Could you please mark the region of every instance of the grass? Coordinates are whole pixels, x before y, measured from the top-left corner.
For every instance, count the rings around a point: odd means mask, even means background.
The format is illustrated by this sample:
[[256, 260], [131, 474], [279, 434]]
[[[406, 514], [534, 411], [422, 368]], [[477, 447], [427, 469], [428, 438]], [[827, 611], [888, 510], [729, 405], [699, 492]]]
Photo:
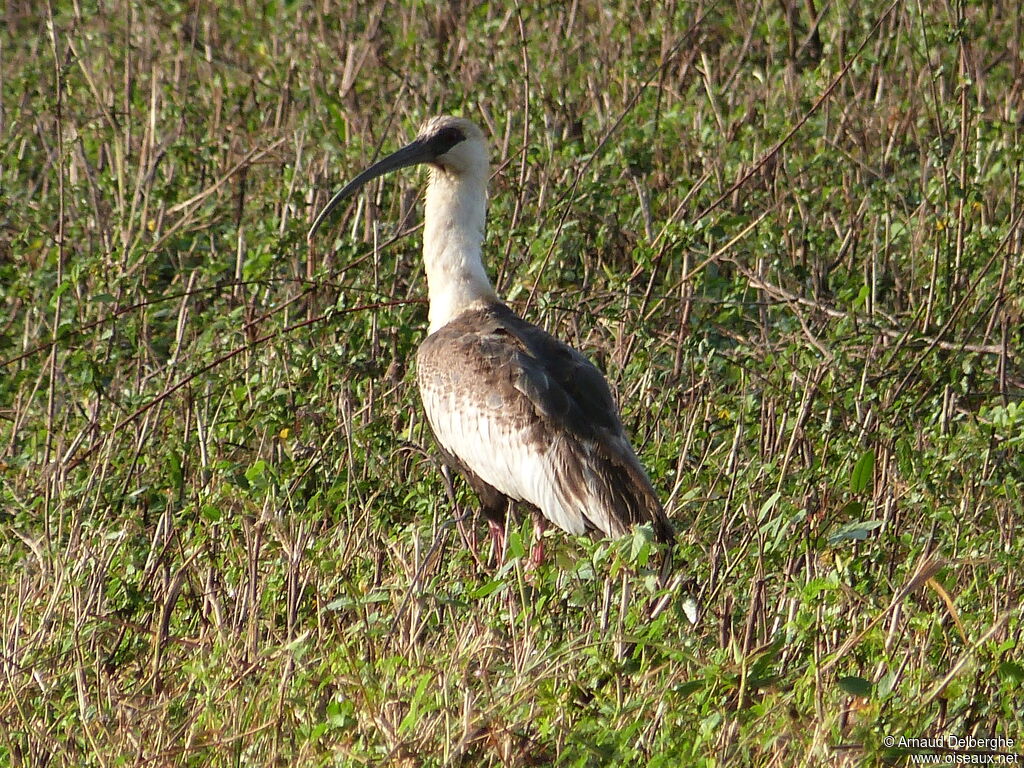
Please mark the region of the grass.
[[[0, 43], [0, 763], [14, 765], [907, 765], [908, 757], [884, 738], [966, 736], [1022, 740], [1021, 523], [1024, 466], [1021, 142], [1022, 24], [1014, 3], [696, 2], [515, 5], [270, 2], [155, 5], [9, 2]], [[482, 525], [455, 521], [474, 501], [459, 482], [450, 500], [421, 412], [409, 363], [426, 326], [416, 200], [423, 173], [398, 174], [361, 194], [313, 249], [303, 239], [311, 217], [334, 189], [434, 113], [455, 111], [481, 123], [495, 145], [486, 259], [500, 291], [516, 309], [583, 350], [608, 373], [628, 427], [681, 535], [673, 557], [685, 585], [660, 591], [643, 534], [615, 543], [552, 537], [546, 566], [524, 575], [531, 530], [514, 528], [505, 564], [476, 563], [466, 544]], [[700, 607], [695, 626], [685, 617], [686, 590]]]

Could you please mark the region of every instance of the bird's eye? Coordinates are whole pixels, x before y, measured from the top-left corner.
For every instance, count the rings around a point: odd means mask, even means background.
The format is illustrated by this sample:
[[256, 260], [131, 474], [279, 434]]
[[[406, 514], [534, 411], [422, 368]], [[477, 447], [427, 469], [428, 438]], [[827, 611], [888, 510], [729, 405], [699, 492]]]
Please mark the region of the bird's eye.
[[465, 135], [459, 127], [455, 126], [446, 126], [440, 130], [428, 140], [435, 157], [442, 155], [447, 152], [459, 143], [466, 139]]

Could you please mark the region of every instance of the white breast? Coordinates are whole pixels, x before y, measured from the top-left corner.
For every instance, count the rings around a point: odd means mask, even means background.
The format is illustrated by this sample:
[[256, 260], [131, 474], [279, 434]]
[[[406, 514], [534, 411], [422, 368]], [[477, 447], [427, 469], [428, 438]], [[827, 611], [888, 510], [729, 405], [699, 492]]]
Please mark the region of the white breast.
[[577, 534], [585, 532], [584, 515], [588, 499], [577, 497], [570, 484], [559, 480], [564, 474], [566, 445], [560, 436], [549, 442], [537, 439], [539, 431], [532, 425], [509, 415], [517, 412], [516, 404], [503, 402], [497, 393], [480, 393], [476, 396], [438, 391], [421, 381], [421, 393], [426, 414], [436, 438], [443, 448], [456, 456], [479, 478], [514, 500], [527, 502], [539, 508], [544, 516], [564, 530]]

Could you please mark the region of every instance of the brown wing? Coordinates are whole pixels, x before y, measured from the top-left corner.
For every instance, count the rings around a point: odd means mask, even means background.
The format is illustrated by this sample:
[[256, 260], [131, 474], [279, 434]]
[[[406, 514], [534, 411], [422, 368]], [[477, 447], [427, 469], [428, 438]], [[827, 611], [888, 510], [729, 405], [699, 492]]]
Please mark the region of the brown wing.
[[594, 527], [609, 535], [622, 535], [633, 525], [651, 522], [659, 540], [672, 540], [672, 530], [654, 491], [626, 437], [605, 379], [582, 355], [535, 326], [520, 319], [504, 305], [496, 304], [465, 314], [424, 340], [418, 355], [418, 378], [427, 416], [442, 447], [482, 481], [508, 497], [533, 504], [556, 525], [577, 534]]

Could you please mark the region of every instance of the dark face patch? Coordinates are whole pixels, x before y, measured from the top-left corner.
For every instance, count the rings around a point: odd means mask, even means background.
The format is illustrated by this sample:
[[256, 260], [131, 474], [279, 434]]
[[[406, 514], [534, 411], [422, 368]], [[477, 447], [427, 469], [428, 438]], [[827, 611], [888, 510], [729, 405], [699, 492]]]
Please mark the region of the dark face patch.
[[458, 126], [451, 125], [445, 127], [428, 137], [425, 141], [433, 157], [436, 158], [446, 153], [459, 143], [466, 140], [466, 136]]

